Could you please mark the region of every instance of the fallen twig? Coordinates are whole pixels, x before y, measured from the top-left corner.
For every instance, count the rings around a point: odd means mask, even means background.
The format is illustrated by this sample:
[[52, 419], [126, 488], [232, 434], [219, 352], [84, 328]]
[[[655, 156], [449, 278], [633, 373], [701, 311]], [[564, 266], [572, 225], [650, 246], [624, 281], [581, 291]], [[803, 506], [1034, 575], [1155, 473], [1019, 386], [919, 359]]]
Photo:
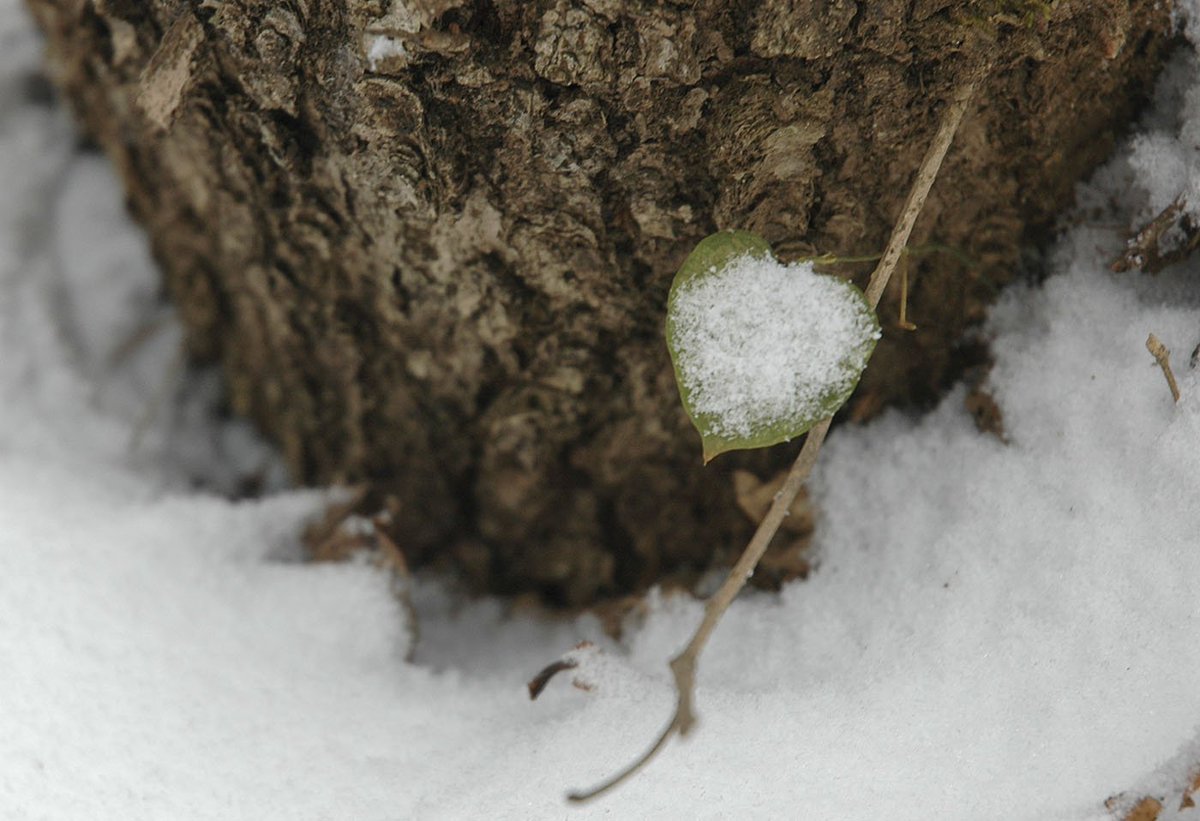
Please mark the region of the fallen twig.
[[550, 682], [557, 674], [566, 670], [573, 669], [579, 665], [575, 659], [559, 659], [546, 667], [531, 679], [527, 684], [528, 689], [531, 700], [536, 700]]
[[1152, 332], [1147, 338], [1146, 347], [1153, 356], [1162, 370], [1167, 382], [1174, 401], [1178, 403], [1181, 395], [1174, 375], [1169, 362], [1169, 351]]
[[[702, 621], [684, 650], [670, 662], [677, 693], [677, 705], [673, 717], [650, 748], [627, 768], [594, 788], [569, 794], [570, 801], [585, 801], [611, 790], [638, 772], [660, 752], [674, 735], [687, 735], [697, 722], [694, 706], [695, 676], [699, 657], [720, 619], [747, 582], [814, 466], [833, 419], [828, 417], [815, 425], [808, 433], [803, 446], [784, 483], [748, 545], [722, 585], [706, 604]], [[865, 292], [868, 303], [876, 308], [901, 255], [964, 114], [973, 96], [982, 69], [971, 69], [956, 89], [944, 112], [938, 129], [918, 170], [903, 210]]]
[[[527, 686], [531, 700], [536, 700], [553, 678], [563, 671], [580, 668], [581, 659], [594, 658], [601, 653], [590, 641], [582, 641], [574, 649], [543, 669], [528, 682]], [[593, 690], [593, 684], [585, 678], [576, 677], [572, 683], [577, 689], [588, 691]]]

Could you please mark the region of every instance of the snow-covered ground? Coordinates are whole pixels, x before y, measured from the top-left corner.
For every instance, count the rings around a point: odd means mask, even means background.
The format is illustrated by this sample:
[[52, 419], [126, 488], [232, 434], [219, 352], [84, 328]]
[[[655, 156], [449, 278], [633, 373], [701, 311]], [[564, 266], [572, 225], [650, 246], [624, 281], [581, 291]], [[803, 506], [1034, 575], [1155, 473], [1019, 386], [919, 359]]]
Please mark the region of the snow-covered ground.
[[[364, 562], [316, 566], [298, 561], [297, 534], [329, 496], [277, 490], [261, 500], [235, 503], [215, 494], [254, 474], [278, 489], [278, 466], [241, 423], [216, 418], [212, 375], [179, 374], [178, 336], [141, 236], [123, 214], [118, 188], [101, 159], [79, 152], [65, 114], [36, 93], [39, 46], [16, 0], [0, 0], [0, 818], [10, 819], [291, 819], [526, 818], [1101, 819], [1113, 794], [1167, 796], [1165, 818], [1200, 818], [1196, 810], [1177, 811], [1184, 783], [1200, 764], [1200, 384], [1187, 359], [1200, 339], [1200, 261], [1152, 277], [1107, 272], [1125, 229], [1200, 183], [1200, 66], [1190, 53], [1175, 60], [1144, 130], [1080, 196], [1098, 209], [1063, 235], [1044, 286], [1010, 290], [988, 324], [998, 362], [990, 384], [1003, 411], [1009, 444], [975, 431], [958, 391], [922, 420], [894, 413], [865, 428], [834, 431], [814, 478], [821, 566], [808, 582], [737, 603], [701, 661], [700, 729], [615, 793], [583, 808], [565, 805], [564, 790], [594, 784], [639, 753], [669, 715], [673, 694], [665, 663], [697, 623], [699, 603], [657, 596], [620, 645], [602, 639], [593, 618], [557, 624], [506, 614], [500, 602], [462, 602], [425, 580], [414, 590], [422, 637], [410, 664], [405, 616], [383, 575]], [[535, 704], [523, 689], [531, 674], [584, 638], [599, 644], [577, 672], [590, 691], [557, 679]], [[1143, 343], [1152, 331], [1172, 349], [1184, 396], [1177, 407]]]

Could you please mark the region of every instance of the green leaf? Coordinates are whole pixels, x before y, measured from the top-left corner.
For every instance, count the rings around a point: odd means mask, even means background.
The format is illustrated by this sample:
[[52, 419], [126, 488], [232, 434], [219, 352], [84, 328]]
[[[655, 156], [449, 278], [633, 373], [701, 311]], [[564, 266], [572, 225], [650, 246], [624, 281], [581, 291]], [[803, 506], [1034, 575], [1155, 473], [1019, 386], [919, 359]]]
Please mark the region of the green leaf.
[[723, 231], [701, 240], [677, 272], [668, 299], [666, 337], [683, 405], [701, 436], [705, 463], [725, 451], [764, 447], [793, 439], [839, 409], [853, 391], [880, 334], [877, 318], [860, 291], [846, 280], [816, 273], [810, 264], [782, 265], [775, 260], [765, 239], [743, 231]]

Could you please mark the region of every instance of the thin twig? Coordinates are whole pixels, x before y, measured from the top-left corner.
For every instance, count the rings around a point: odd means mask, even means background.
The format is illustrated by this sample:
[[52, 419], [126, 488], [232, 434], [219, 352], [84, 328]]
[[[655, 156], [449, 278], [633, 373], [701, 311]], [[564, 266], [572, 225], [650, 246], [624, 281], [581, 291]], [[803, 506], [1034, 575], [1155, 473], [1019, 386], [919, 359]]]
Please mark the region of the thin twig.
[[943, 115], [939, 128], [931, 143], [914, 181], [900, 218], [894, 228], [883, 256], [873, 274], [865, 293], [867, 300], [872, 307], [877, 306], [905, 246], [964, 114], [974, 93], [978, 75], [976, 71], [970, 71], [966, 80], [957, 87]]
[[[592, 789], [570, 793], [570, 801], [581, 802], [594, 798], [614, 788], [638, 772], [654, 758], [674, 735], [686, 736], [695, 726], [697, 720], [694, 707], [695, 677], [698, 659], [717, 624], [749, 579], [813, 468], [833, 418], [828, 416], [810, 429], [798, 457], [747, 547], [717, 592], [707, 601], [702, 621], [686, 647], [670, 663], [677, 691], [676, 711], [658, 738], [644, 754], [624, 770]], [[904, 208], [865, 292], [868, 303], [875, 309], [897, 264], [963, 116], [972, 98], [981, 71], [971, 70], [956, 89], [942, 117], [939, 128], [918, 171]]]
[[1150, 333], [1146, 342], [1146, 347], [1153, 356], [1162, 370], [1167, 382], [1174, 401], [1178, 403], [1181, 396], [1176, 380], [1169, 362], [1169, 351], [1155, 335]]

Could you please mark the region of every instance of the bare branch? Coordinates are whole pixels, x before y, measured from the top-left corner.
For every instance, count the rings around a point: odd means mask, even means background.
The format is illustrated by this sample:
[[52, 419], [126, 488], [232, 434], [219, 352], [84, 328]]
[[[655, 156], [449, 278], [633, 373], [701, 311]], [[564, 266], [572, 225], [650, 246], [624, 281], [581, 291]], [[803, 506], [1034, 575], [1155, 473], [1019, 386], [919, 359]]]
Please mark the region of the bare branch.
[[[748, 545], [717, 592], [707, 602], [701, 623], [683, 651], [670, 662], [677, 693], [676, 709], [670, 722], [646, 752], [628, 767], [593, 789], [570, 793], [570, 801], [582, 802], [606, 793], [631, 777], [651, 762], [674, 735], [687, 735], [698, 723], [694, 703], [696, 671], [700, 655], [723, 615], [746, 584], [813, 468], [832, 421], [831, 416], [815, 425], [808, 433], [803, 446], [786, 479]], [[943, 114], [940, 124], [914, 180], [913, 186], [865, 293], [872, 310], [876, 307], [904, 251], [905, 246], [964, 114], [973, 96], [982, 69], [972, 69], [956, 89]]]

